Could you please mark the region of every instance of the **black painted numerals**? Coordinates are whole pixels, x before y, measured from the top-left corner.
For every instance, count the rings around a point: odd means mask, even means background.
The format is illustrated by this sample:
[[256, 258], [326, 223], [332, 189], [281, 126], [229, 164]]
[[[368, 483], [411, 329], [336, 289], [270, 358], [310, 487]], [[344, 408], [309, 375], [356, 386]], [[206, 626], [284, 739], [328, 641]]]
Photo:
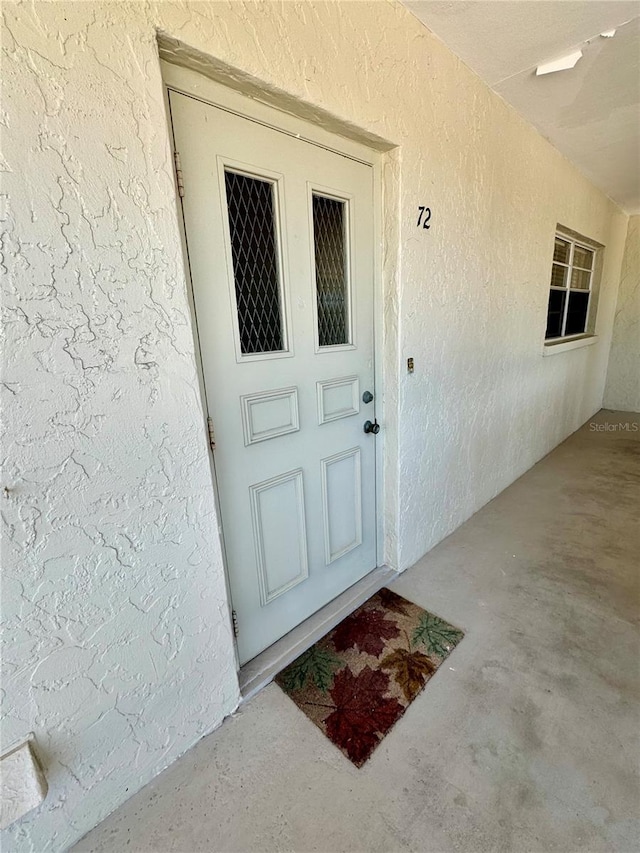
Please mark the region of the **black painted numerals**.
[[429, 223], [431, 216], [431, 208], [423, 206], [418, 206], [419, 214], [417, 224], [417, 228], [421, 227], [424, 229], [429, 229], [430, 225]]

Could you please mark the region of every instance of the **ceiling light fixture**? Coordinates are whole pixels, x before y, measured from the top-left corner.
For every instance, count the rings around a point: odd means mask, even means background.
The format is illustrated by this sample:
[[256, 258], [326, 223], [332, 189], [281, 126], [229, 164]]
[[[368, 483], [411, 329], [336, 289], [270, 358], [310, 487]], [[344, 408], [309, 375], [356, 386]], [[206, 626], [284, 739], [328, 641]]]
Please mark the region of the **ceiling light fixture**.
[[581, 50], [576, 50], [569, 54], [550, 62], [539, 65], [536, 69], [536, 76], [539, 76], [559, 71], [571, 69], [573, 68], [583, 55]]

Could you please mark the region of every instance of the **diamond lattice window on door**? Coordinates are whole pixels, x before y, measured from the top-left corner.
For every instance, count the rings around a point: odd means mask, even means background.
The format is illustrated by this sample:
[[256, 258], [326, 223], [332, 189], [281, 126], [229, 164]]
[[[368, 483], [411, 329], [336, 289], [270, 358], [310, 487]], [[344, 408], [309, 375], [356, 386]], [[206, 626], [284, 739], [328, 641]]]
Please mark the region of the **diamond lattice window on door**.
[[351, 344], [350, 335], [347, 230], [347, 202], [314, 193], [312, 199], [315, 260], [315, 271], [318, 331], [318, 346], [323, 347]]
[[235, 287], [238, 325], [242, 355], [281, 351], [285, 349], [282, 320], [280, 272], [279, 268], [274, 190], [274, 183], [225, 169], [225, 184]]

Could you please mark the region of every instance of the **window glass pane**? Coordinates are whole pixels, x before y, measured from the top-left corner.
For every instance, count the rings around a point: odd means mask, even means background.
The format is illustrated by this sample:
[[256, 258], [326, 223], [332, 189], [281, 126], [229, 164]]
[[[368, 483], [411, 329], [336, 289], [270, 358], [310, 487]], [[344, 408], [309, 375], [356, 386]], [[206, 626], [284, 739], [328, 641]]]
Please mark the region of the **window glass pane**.
[[591, 273], [583, 270], [575, 269], [572, 270], [571, 283], [571, 288], [575, 288], [587, 290], [589, 289]]
[[282, 351], [283, 347], [282, 318], [277, 250], [274, 196], [274, 185], [270, 182], [225, 170], [225, 179], [240, 341], [242, 354]]
[[345, 244], [346, 230], [345, 202], [313, 194], [312, 198], [314, 235], [319, 346], [329, 346], [349, 343], [348, 318], [347, 271], [347, 253]]
[[565, 335], [579, 334], [584, 332], [586, 328], [587, 312], [589, 297], [589, 292], [570, 292]]
[[551, 287], [566, 287], [566, 280], [568, 269], [565, 267], [560, 266], [554, 263], [552, 267], [551, 282]]
[[570, 252], [570, 243], [556, 236], [555, 240], [554, 255], [553, 260], [562, 263], [568, 264]]
[[552, 338], [561, 336], [562, 332], [562, 324], [565, 300], [567, 295], [567, 291], [551, 290], [549, 298], [547, 323], [546, 338]]
[[593, 267], [594, 252], [576, 245], [574, 248], [573, 265], [582, 268], [591, 270]]

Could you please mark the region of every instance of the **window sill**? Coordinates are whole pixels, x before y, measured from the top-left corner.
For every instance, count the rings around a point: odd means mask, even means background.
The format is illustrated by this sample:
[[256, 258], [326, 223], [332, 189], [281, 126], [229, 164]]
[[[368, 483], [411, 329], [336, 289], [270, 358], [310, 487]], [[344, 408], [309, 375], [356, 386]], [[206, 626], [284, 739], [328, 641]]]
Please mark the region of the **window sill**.
[[547, 356], [555, 355], [563, 352], [596, 344], [599, 338], [595, 335], [586, 335], [580, 337], [569, 339], [561, 339], [556, 342], [545, 342], [542, 355]]

